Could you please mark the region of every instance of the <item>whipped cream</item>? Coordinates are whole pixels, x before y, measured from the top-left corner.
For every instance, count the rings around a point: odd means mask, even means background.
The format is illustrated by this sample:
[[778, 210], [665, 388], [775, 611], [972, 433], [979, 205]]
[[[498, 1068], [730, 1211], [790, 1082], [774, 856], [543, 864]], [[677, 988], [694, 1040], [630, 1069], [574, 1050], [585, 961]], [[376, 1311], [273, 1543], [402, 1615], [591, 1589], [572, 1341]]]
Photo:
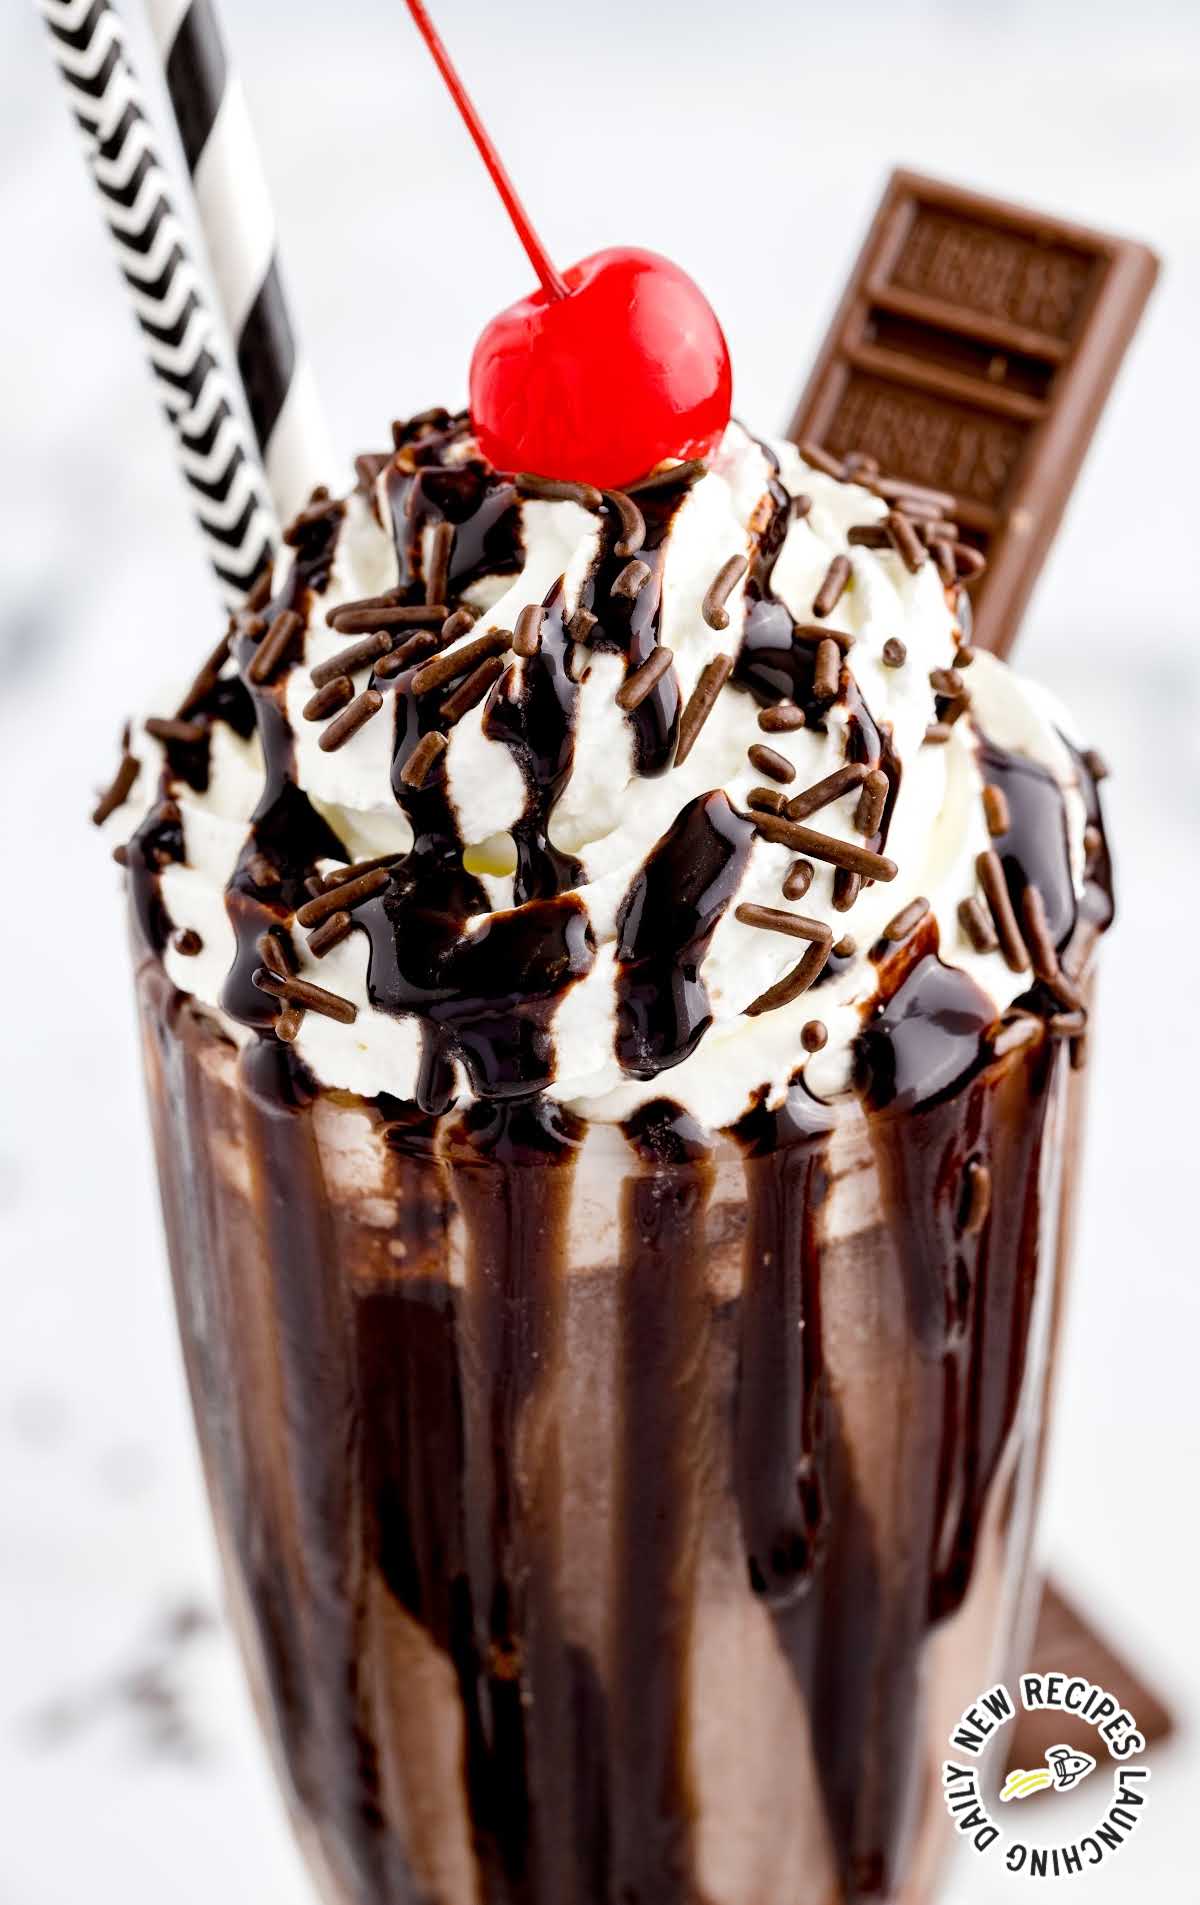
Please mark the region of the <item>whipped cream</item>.
[[[879, 964], [870, 955], [887, 923], [913, 899], [927, 899], [937, 926], [940, 959], [963, 970], [1002, 1014], [1032, 983], [997, 951], [976, 951], [960, 919], [961, 902], [978, 893], [976, 861], [990, 846], [980, 738], [1044, 768], [1060, 790], [1070, 884], [1084, 894], [1086, 799], [1063, 711], [989, 654], [977, 653], [965, 674], [970, 705], [940, 741], [927, 739], [939, 700], [930, 672], [952, 669], [964, 643], [960, 590], [944, 586], [933, 560], [911, 572], [894, 549], [850, 541], [850, 531], [882, 522], [889, 506], [873, 492], [810, 467], [790, 443], [764, 445], [732, 424], [706, 474], [677, 501], [656, 556], [656, 641], [672, 655], [665, 719], [676, 722], [710, 662], [742, 652], [764, 534], [786, 522], [769, 589], [802, 629], [819, 625], [812, 606], [835, 556], [848, 559], [851, 576], [826, 625], [847, 638], [842, 690], [820, 719], [790, 731], [763, 731], [761, 701], [736, 676], [722, 688], [686, 760], [646, 773], [644, 730], [617, 698], [631, 665], [617, 647], [570, 645], [568, 669], [576, 685], [569, 766], [548, 808], [548, 847], [575, 864], [567, 891], [581, 913], [576, 968], [545, 1011], [550, 1095], [591, 1121], [623, 1120], [648, 1100], [670, 1097], [711, 1129], [733, 1124], [755, 1100], [777, 1106], [800, 1069], [813, 1095], [834, 1101], [853, 1087], [855, 1042], [879, 998]], [[847, 907], [847, 880], [819, 858], [801, 899], [782, 897], [796, 848], [751, 834], [732, 890], [701, 953], [696, 979], [707, 996], [704, 1029], [686, 1056], [651, 1076], [631, 1076], [620, 1060], [621, 935], [631, 892], [656, 847], [692, 804], [719, 790], [734, 815], [753, 821], [753, 791], [767, 786], [788, 800], [846, 764], [865, 725], [883, 737], [893, 783], [882, 851], [896, 877], [867, 880]], [[337, 750], [321, 749], [325, 723], [305, 718], [313, 668], [339, 655], [354, 638], [328, 626], [330, 612], [404, 581], [393, 530], [396, 473], [388, 467], [347, 499], [324, 585], [295, 596], [304, 623], [272, 692], [293, 780], [350, 860], [410, 852], [414, 831], [393, 790], [398, 715], [388, 680], [377, 681], [386, 705]], [[156, 874], [168, 931], [161, 952], [172, 982], [216, 1013], [236, 1040], [254, 1035], [221, 1007], [238, 948], [229, 894], [264, 796], [267, 766], [258, 728], [244, 735], [218, 713], [208, 719], [207, 773], [181, 774], [177, 754], [135, 726], [129, 748], [142, 765], [132, 797], [151, 813], [164, 798], [177, 810], [181, 849]], [[439, 771], [468, 870], [486, 901], [461, 927], [477, 940], [518, 904], [515, 837], [530, 806], [529, 771], [496, 728], [496, 697], [518, 701], [531, 662], [509, 651], [491, 691], [452, 725]], [[275, 929], [291, 938], [297, 974], [354, 1005], [352, 1025], [305, 1011], [293, 1047], [320, 1082], [368, 1096], [417, 1097], [424, 1037], [421, 1017], [372, 1001], [369, 933], [355, 929], [318, 959], [286, 907]], [[618, 530], [612, 514], [573, 499], [512, 498], [513, 532], [494, 571], [484, 554], [460, 595], [477, 617], [446, 652], [514, 624], [523, 609], [552, 599], [568, 627]], [[852, 941], [812, 989], [772, 1011], [749, 1010], [796, 966], [808, 942], [737, 917], [745, 904], [785, 911]], [[856, 787], [804, 822], [834, 841], [862, 847]], [[716, 573], [733, 557], [749, 563], [724, 604], [729, 626], [714, 628], [703, 607]], [[751, 763], [750, 749], [769, 746], [793, 775], [782, 785]], [[477, 453], [463, 430], [447, 441], [442, 467], [466, 466]], [[474, 1091], [470, 1068], [453, 1054], [453, 1089], [461, 1102]], [[129, 803], [106, 824], [122, 840], [131, 832]], [[417, 537], [419, 561], [431, 561], [428, 527]], [[809, 500], [780, 517], [780, 494]], [[327, 874], [343, 862], [326, 853], [312, 870]], [[286, 565], [274, 578], [277, 603], [288, 586]]]

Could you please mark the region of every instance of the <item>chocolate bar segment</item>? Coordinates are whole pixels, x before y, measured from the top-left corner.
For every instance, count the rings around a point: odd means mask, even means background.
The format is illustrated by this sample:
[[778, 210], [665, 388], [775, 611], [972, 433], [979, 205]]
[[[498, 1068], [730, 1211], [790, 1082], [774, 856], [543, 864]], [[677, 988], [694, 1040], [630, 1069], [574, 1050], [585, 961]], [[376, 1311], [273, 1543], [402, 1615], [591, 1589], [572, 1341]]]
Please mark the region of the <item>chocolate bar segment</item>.
[[985, 553], [989, 567], [972, 591], [974, 642], [1005, 654], [1057, 528], [1098, 418], [1157, 276], [1158, 261], [1146, 247], [899, 170], [892, 175], [845, 294], [789, 430], [796, 442], [813, 441], [838, 458], [855, 451], [875, 458], [885, 475], [952, 494], [962, 539]]
[[[1164, 1743], [1175, 1729], [1172, 1714], [1142, 1676], [1093, 1626], [1052, 1581], [1045, 1588], [1030, 1658], [1021, 1671], [1047, 1673], [1056, 1672], [1083, 1677], [1113, 1693], [1132, 1714], [1149, 1747]], [[1009, 1749], [1008, 1766], [1032, 1767], [1040, 1764], [1063, 1733], [1062, 1712], [1020, 1710]]]

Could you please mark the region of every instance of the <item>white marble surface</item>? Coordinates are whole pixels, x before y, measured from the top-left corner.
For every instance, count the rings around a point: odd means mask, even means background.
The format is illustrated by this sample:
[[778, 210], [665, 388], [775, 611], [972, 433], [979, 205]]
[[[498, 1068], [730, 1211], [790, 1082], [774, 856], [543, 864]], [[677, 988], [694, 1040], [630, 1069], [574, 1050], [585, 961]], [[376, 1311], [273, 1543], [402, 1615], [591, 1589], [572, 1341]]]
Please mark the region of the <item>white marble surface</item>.
[[[512, 5], [446, 0], [439, 9], [554, 246], [567, 259], [611, 240], [657, 244], [696, 272], [727, 321], [743, 412], [764, 427], [782, 421], [888, 163], [901, 159], [1149, 237], [1170, 269], [1106, 420], [1024, 633], [1024, 661], [1068, 697], [1117, 770], [1111, 797], [1124, 915], [1107, 963], [1078, 1281], [1045, 1522], [1044, 1548], [1075, 1589], [1138, 1655], [1185, 1713], [1184, 1735], [1156, 1767], [1153, 1814], [1139, 1843], [1080, 1889], [1107, 1900], [1200, 1900], [1192, 1847], [1200, 1681], [1195, 1605], [1200, 1307], [1195, 1248], [1196, 892], [1200, 705], [1194, 377], [1175, 377], [1200, 312], [1195, 86], [1200, 32], [1195, 6], [893, 4], [822, 10], [765, 0], [736, 14], [715, 0]], [[115, 876], [83, 824], [92, 788], [106, 775], [122, 713], [150, 668], [171, 679], [211, 643], [213, 604], [130, 325], [30, 9], [8, 0], [0, 24], [0, 215], [10, 270], [0, 302], [0, 815], [9, 883], [0, 942], [0, 1223], [6, 1327], [0, 1330], [0, 1902], [60, 1905], [84, 1896], [129, 1905], [300, 1905], [307, 1899], [222, 1631], [171, 1631], [182, 1610], [215, 1610], [217, 1593], [172, 1328], [132, 1038]], [[245, 0], [227, 7], [278, 198], [295, 296], [344, 452], [376, 442], [391, 413], [461, 396], [469, 347], [481, 320], [524, 287], [525, 272], [396, 5]], [[977, 1869], [960, 1873], [955, 1905], [989, 1905], [1020, 1886]]]

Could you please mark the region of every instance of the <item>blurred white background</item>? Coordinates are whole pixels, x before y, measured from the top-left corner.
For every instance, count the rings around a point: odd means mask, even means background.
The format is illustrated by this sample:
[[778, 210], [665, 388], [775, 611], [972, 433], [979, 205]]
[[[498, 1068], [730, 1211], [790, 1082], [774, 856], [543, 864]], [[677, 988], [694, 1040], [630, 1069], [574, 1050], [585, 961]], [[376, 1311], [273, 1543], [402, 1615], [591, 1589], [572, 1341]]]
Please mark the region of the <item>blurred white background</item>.
[[[1108, 412], [1024, 631], [1020, 659], [1072, 703], [1084, 731], [1110, 757], [1123, 919], [1107, 959], [1084, 1217], [1044, 1536], [1054, 1567], [1185, 1715], [1182, 1736], [1155, 1764], [1153, 1811], [1135, 1846], [1079, 1886], [1107, 1900], [1200, 1900], [1193, 1848], [1200, 1706], [1195, 1507], [1200, 1448], [1194, 1138], [1200, 1037], [1195, 1006], [1200, 689], [1195, 343], [1200, 315], [1200, 11], [1191, 0], [1008, 0], [861, 0], [854, 7], [730, 0], [442, 1], [436, 10], [553, 251], [565, 262], [612, 241], [660, 247], [696, 274], [722, 315], [735, 355], [738, 409], [760, 429], [782, 427], [889, 165], [901, 161], [1150, 240], [1168, 271]], [[0, 313], [0, 814], [9, 874], [0, 949], [0, 1211], [5, 1311], [0, 1356], [0, 1905], [63, 1905], [81, 1896], [141, 1905], [301, 1905], [307, 1896], [259, 1751], [227, 1639], [214, 1624], [217, 1590], [172, 1325], [128, 998], [117, 874], [85, 825], [128, 703], [146, 701], [145, 671], [180, 679], [213, 641], [216, 606], [83, 167], [31, 5], [5, 0], [0, 28], [0, 215], [9, 267]], [[398, 0], [226, 0], [226, 25], [262, 135], [295, 302], [343, 455], [384, 442], [392, 414], [464, 397], [468, 355], [482, 321], [527, 287], [528, 271]], [[1022, 1888], [984, 1866], [961, 1871], [954, 1905], [984, 1905]]]

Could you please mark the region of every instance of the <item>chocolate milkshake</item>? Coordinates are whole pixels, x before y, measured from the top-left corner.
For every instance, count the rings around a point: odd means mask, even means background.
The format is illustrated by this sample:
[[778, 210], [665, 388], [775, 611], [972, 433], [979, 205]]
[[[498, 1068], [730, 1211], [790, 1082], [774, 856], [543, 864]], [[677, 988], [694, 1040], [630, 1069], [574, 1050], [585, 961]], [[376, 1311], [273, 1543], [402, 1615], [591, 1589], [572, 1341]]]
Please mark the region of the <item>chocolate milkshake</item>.
[[399, 427], [344, 501], [319, 496], [288, 533], [289, 553], [171, 714], [138, 724], [105, 821], [124, 837], [147, 1070], [185, 1354], [231, 1601], [257, 1698], [313, 1870], [332, 1905], [816, 1905], [931, 1896], [940, 1853], [939, 1741], [953, 1716], [1004, 1670], [1023, 1616], [1048, 1358], [1095, 941], [1112, 916], [1097, 767], [1049, 700], [971, 644], [962, 577], [976, 566], [935, 493], [889, 484], [867, 459], [806, 458], [731, 425], [709, 463], [669, 463], [631, 492], [502, 475], [485, 462], [466, 419], [435, 410]]

